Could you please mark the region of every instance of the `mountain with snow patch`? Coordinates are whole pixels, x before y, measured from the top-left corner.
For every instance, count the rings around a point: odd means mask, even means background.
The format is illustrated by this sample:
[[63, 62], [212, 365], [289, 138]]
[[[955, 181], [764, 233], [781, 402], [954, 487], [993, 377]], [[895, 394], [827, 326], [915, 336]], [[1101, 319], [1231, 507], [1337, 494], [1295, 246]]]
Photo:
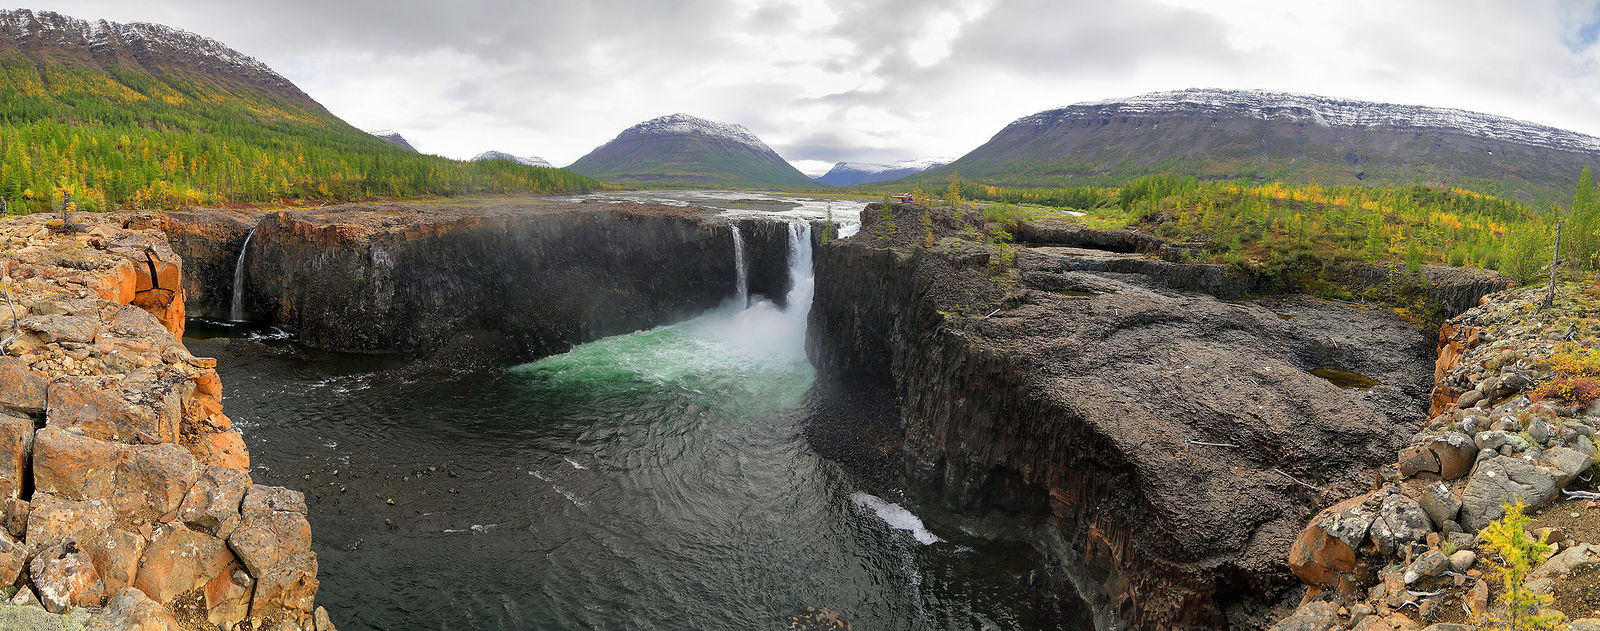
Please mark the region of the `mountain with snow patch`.
[[1023, 117], [1006, 126], [989, 141], [953, 163], [924, 174], [937, 181], [957, 171], [963, 179], [1012, 186], [1112, 185], [1145, 175], [1174, 174], [1214, 179], [1235, 178], [1337, 184], [1425, 184], [1463, 187], [1529, 199], [1568, 199], [1579, 172], [1584, 165], [1600, 165], [1600, 138], [1538, 124], [1466, 110], [1361, 101], [1320, 96], [1252, 90], [1191, 89], [1075, 104]]
[[909, 160], [886, 164], [880, 163], [856, 162], [842, 161], [837, 163], [825, 174], [817, 178], [819, 182], [834, 186], [847, 186], [893, 180], [914, 175], [951, 162], [949, 158], [933, 158], [929, 159]]
[[626, 129], [615, 138], [584, 156], [567, 168], [575, 172], [602, 180], [637, 186], [697, 188], [731, 187], [737, 188], [792, 187], [814, 186], [815, 182], [792, 166], [749, 130], [740, 125], [712, 121], [684, 114], [675, 114], [643, 122]]
[[472, 158], [473, 161], [498, 160], [506, 160], [527, 166], [531, 166], [549, 168], [553, 168], [551, 163], [541, 157], [535, 156], [517, 156], [502, 152], [490, 150], [479, 154]]
[[418, 152], [400, 133], [390, 130], [372, 130], [367, 132], [392, 145], [413, 152]]

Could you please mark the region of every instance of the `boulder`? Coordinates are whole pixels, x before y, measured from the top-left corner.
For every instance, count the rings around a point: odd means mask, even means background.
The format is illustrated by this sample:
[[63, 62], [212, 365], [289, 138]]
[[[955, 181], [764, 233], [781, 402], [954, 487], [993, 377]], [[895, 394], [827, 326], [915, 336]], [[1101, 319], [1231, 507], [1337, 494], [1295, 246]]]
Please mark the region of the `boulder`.
[[0, 415], [0, 499], [19, 499], [24, 483], [32, 453], [35, 426], [31, 420]]
[[48, 427], [58, 429], [76, 428], [89, 438], [126, 443], [168, 443], [177, 441], [182, 417], [182, 397], [195, 386], [176, 375], [164, 378], [141, 375], [128, 377], [114, 376], [86, 377], [68, 376], [57, 378], [49, 386], [46, 418]]
[[1528, 575], [1528, 581], [1543, 578], [1559, 577], [1600, 562], [1600, 547], [1588, 544], [1577, 544], [1559, 552], [1530, 571]]
[[1370, 532], [1373, 541], [1380, 552], [1389, 553], [1399, 553], [1406, 544], [1423, 540], [1432, 529], [1431, 521], [1418, 502], [1400, 493], [1391, 493], [1384, 498], [1378, 517], [1372, 522]]
[[180, 594], [204, 585], [223, 572], [234, 562], [234, 556], [222, 540], [205, 533], [197, 532], [181, 525], [163, 524], [154, 530], [141, 558], [135, 586], [158, 603], [170, 603]]
[[249, 455], [241, 434], [233, 431], [222, 431], [207, 435], [206, 443], [209, 453], [208, 463], [245, 472], [249, 472], [250, 464]]
[[7, 534], [0, 533], [0, 586], [13, 585], [26, 567], [29, 552], [22, 543], [17, 541]]
[[1430, 549], [1412, 560], [1405, 570], [1403, 577], [1406, 584], [1411, 585], [1424, 578], [1441, 576], [1445, 570], [1450, 569], [1450, 561], [1442, 552], [1436, 549]]
[[333, 624], [329, 615], [324, 607], [319, 606], [314, 610], [313, 618], [315, 631], [337, 631], [335, 625]]
[[318, 586], [316, 554], [309, 552], [304, 552], [256, 576], [256, 585], [251, 605], [251, 619], [264, 619], [285, 609], [309, 616], [314, 606], [313, 599]]
[[1290, 615], [1273, 626], [1270, 631], [1336, 631], [1342, 629], [1341, 621], [1338, 615], [1339, 604], [1326, 601], [1319, 601], [1305, 604], [1295, 609]]
[[1530, 506], [1538, 506], [1551, 498], [1556, 492], [1555, 479], [1547, 472], [1521, 459], [1507, 456], [1497, 456], [1481, 461], [1469, 480], [1462, 494], [1462, 505], [1459, 522], [1469, 532], [1479, 531], [1504, 515], [1504, 504], [1520, 501]]
[[[1555, 483], [1558, 488], [1563, 488], [1573, 481], [1593, 464], [1593, 457], [1568, 447], [1557, 446], [1544, 451], [1542, 455], [1542, 463], [1550, 469], [1560, 473], [1556, 476]], [[1534, 421], [1540, 423], [1543, 421]]]
[[1455, 521], [1461, 506], [1460, 502], [1443, 482], [1435, 479], [1416, 478], [1405, 482], [1401, 487], [1405, 495], [1416, 501], [1432, 522], [1435, 530], [1443, 531], [1446, 523]]
[[48, 380], [44, 375], [30, 369], [27, 364], [16, 358], [7, 356], [0, 356], [0, 407], [24, 414], [36, 414], [45, 411]]
[[1432, 450], [1425, 445], [1413, 444], [1399, 451], [1399, 471], [1403, 477], [1411, 477], [1423, 472], [1439, 473], [1440, 467], [1438, 459]]
[[1355, 567], [1356, 550], [1367, 535], [1368, 529], [1377, 514], [1376, 507], [1367, 505], [1370, 496], [1365, 495], [1345, 500], [1320, 512], [1301, 533], [1291, 547], [1288, 560], [1291, 570], [1304, 582], [1311, 585], [1330, 586], [1337, 584], [1337, 572], [1351, 572]]
[[0, 499], [0, 529], [17, 538], [21, 538], [25, 535], [30, 511], [30, 503], [25, 500], [10, 498]]
[[118, 515], [153, 521], [176, 511], [187, 493], [200, 477], [200, 471], [192, 456], [182, 447], [175, 444], [145, 445], [128, 445], [102, 441], [47, 427], [38, 433], [35, 448], [34, 475], [37, 490], [77, 500], [96, 499], [108, 500]]
[[113, 595], [102, 610], [93, 615], [88, 624], [84, 627], [85, 631], [182, 631], [181, 627], [176, 619], [164, 608], [138, 589], [124, 588]]
[[91, 558], [72, 541], [67, 541], [38, 553], [30, 564], [30, 579], [44, 608], [53, 613], [61, 613], [72, 607], [98, 607], [104, 599], [104, 589]]
[[1466, 409], [1471, 408], [1484, 398], [1483, 392], [1475, 390], [1468, 390], [1457, 399], [1457, 406], [1462, 409]]
[[97, 317], [85, 315], [36, 315], [21, 318], [18, 324], [22, 330], [33, 334], [41, 341], [46, 343], [57, 342], [73, 342], [85, 344], [93, 343], [100, 328], [100, 322]]
[[266, 571], [310, 550], [311, 537], [310, 526], [304, 514], [287, 511], [265, 511], [257, 510], [246, 513], [237, 529], [228, 538], [229, 545], [253, 575], [259, 579]]
[[208, 467], [180, 505], [178, 518], [191, 528], [207, 532], [217, 537], [226, 539], [237, 526], [241, 519], [241, 504], [251, 482], [247, 473], [218, 465]]
[[1469, 473], [1476, 459], [1479, 449], [1469, 435], [1459, 432], [1448, 432], [1429, 443], [1428, 448], [1438, 461], [1440, 477], [1446, 480], [1457, 479]]
[[30, 586], [24, 585], [18, 589], [18, 592], [4, 602], [15, 607], [32, 607], [43, 611], [43, 606]]
[[223, 628], [228, 628], [248, 617], [254, 581], [241, 565], [236, 561], [204, 585], [204, 601], [208, 621]]
[[53, 545], [72, 538], [77, 534], [98, 532], [110, 526], [116, 516], [108, 503], [101, 500], [71, 500], [49, 493], [35, 493], [27, 521], [25, 543], [34, 550]]
[[107, 593], [114, 593], [126, 587], [133, 586], [135, 577], [138, 573], [140, 560], [147, 544], [143, 537], [120, 528], [110, 527], [79, 540], [79, 546], [88, 554]]
[[304, 515], [308, 513], [303, 493], [282, 487], [255, 485], [248, 488], [241, 507], [242, 512], [247, 515], [254, 512], [269, 511], [286, 511]]

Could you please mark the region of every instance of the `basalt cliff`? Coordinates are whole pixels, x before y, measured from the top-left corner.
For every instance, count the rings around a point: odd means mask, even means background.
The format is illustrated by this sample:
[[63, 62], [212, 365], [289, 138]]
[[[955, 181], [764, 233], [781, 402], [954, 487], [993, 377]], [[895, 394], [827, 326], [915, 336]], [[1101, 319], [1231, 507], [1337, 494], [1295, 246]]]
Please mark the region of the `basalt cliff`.
[[746, 253], [749, 292], [781, 303], [788, 290], [787, 233], [781, 222], [723, 219], [708, 209], [632, 204], [569, 203], [530, 199], [423, 203], [359, 204], [255, 214], [205, 209], [171, 212], [155, 217], [192, 270], [185, 285], [190, 313], [223, 319], [233, 308], [233, 285], [238, 282], [243, 314], [253, 321], [284, 328], [312, 347], [347, 352], [400, 353], [415, 357], [492, 356], [505, 360], [537, 358], [564, 351], [576, 344], [688, 318], [734, 296], [736, 239]]
[[[816, 255], [816, 287], [807, 347], [822, 381], [895, 403], [876, 424], [875, 445], [832, 451], [847, 462], [889, 453], [908, 499], [936, 523], [981, 537], [1019, 540], [1033, 545], [1054, 571], [1055, 589], [1072, 591], [1090, 603], [1098, 628], [1170, 629], [1263, 628], [1283, 614], [1281, 601], [1295, 582], [1284, 559], [1301, 528], [1321, 507], [1369, 488], [1374, 472], [1425, 423], [1434, 370], [1432, 337], [1385, 309], [1285, 294], [1261, 296], [1273, 283], [1218, 266], [1173, 264], [1139, 250], [1131, 236], [1036, 233], [1032, 247], [985, 245], [975, 211], [868, 206], [859, 235], [822, 244]], [[1467, 274], [1450, 296], [1505, 287], [1503, 278]], [[851, 430], [823, 422], [811, 429], [813, 436], [835, 436]]]

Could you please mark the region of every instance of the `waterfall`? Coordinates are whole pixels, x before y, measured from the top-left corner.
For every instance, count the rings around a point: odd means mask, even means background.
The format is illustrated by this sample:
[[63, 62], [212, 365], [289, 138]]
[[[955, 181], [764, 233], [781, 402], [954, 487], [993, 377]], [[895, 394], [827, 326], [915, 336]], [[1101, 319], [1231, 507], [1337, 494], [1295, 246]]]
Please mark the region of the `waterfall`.
[[737, 308], [743, 309], [749, 305], [748, 290], [748, 267], [742, 234], [737, 224], [731, 224], [735, 257], [736, 275], [735, 287], [736, 291], [735, 304]]
[[243, 295], [243, 290], [245, 259], [248, 247], [255, 230], [253, 227], [248, 233], [235, 266], [232, 290], [232, 299], [230, 307], [229, 320], [235, 322], [244, 322]]
[[813, 255], [810, 223], [802, 221], [788, 224], [789, 239], [788, 246], [788, 264], [791, 287], [786, 299], [787, 307], [786, 311], [794, 318], [804, 323], [811, 306], [814, 290]]

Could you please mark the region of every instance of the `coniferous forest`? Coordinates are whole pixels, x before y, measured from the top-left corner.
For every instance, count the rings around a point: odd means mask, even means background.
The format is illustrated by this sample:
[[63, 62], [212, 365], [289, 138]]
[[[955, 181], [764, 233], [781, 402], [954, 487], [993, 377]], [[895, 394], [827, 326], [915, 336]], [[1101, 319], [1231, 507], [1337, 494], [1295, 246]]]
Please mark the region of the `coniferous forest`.
[[579, 192], [603, 186], [594, 180], [564, 170], [525, 166], [506, 161], [464, 162], [402, 150], [349, 125], [311, 101], [175, 69], [158, 75], [133, 67], [95, 67], [11, 58], [0, 59], [0, 191], [13, 213], [60, 209], [69, 205], [82, 210], [338, 201], [408, 196]]

